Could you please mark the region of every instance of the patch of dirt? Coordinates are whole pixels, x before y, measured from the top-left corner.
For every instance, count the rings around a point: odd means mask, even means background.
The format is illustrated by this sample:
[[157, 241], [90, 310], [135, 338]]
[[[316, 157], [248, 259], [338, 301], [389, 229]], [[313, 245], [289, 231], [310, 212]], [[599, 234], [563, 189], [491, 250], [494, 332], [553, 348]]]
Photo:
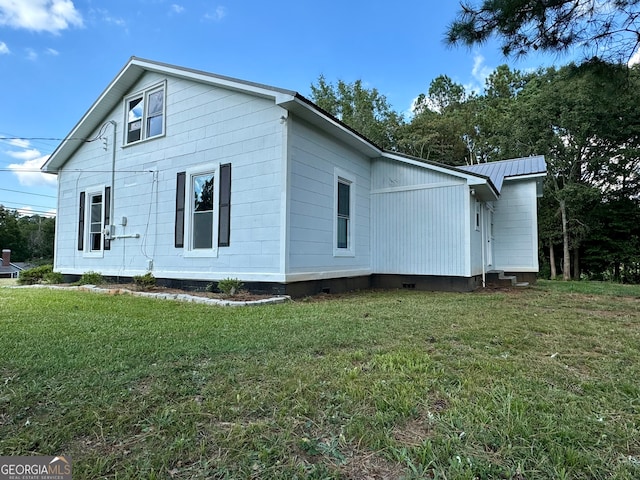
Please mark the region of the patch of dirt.
[[135, 284], [131, 283], [129, 284], [109, 284], [97, 285], [98, 288], [109, 290], [111, 294], [125, 294], [129, 291], [134, 292], [159, 293], [172, 294], [181, 294], [216, 299], [242, 302], [249, 301], [254, 301], [272, 298], [274, 295], [267, 295], [255, 294], [242, 290], [232, 296], [219, 293], [204, 291], [191, 291], [157, 286], [145, 288], [140, 287]]
[[397, 463], [395, 463], [383, 458], [374, 452], [353, 451], [348, 455], [346, 464], [339, 467], [340, 471], [344, 477], [350, 480], [394, 480], [402, 477], [406, 474], [405, 467]]
[[493, 284], [487, 284], [486, 287], [480, 287], [476, 289], [471, 293], [476, 294], [491, 294], [501, 292], [499, 293], [517, 294], [521, 294], [530, 289], [527, 287], [505, 286]]

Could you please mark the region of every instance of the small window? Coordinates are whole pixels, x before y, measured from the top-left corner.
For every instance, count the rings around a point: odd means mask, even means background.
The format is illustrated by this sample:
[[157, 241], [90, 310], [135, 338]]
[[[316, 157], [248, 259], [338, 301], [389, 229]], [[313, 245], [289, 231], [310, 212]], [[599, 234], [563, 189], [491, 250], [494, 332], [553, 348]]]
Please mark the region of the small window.
[[164, 134], [165, 90], [165, 86], [152, 88], [127, 99], [126, 100], [126, 144], [134, 143], [146, 139], [157, 137]]
[[78, 244], [77, 249], [83, 252], [83, 256], [102, 256], [104, 251], [110, 249], [110, 241], [104, 238], [104, 230], [110, 218], [109, 208], [111, 204], [110, 200], [111, 192], [111, 187], [94, 187], [87, 191], [80, 192], [79, 203], [78, 238]]
[[135, 142], [141, 140], [143, 111], [143, 106], [144, 106], [142, 97], [133, 99], [128, 102], [127, 143]]
[[210, 249], [213, 247], [214, 203], [214, 182], [215, 178], [213, 174], [196, 175], [192, 179], [193, 204], [191, 205], [192, 211], [192, 233], [191, 237], [192, 241], [191, 247], [195, 250], [200, 249]]
[[480, 202], [476, 201], [475, 204], [475, 230], [478, 231], [480, 230], [481, 222], [481, 206]]
[[350, 184], [345, 182], [344, 180], [339, 180], [338, 185], [337, 217], [337, 248], [342, 249], [349, 249], [349, 233], [350, 229], [349, 225], [350, 221]]
[[89, 248], [91, 252], [102, 250], [103, 211], [103, 197], [101, 193], [99, 194], [90, 195], [90, 217]]
[[334, 256], [353, 256], [355, 253], [355, 195], [355, 177], [351, 174], [341, 169], [336, 168], [334, 172], [334, 233]]

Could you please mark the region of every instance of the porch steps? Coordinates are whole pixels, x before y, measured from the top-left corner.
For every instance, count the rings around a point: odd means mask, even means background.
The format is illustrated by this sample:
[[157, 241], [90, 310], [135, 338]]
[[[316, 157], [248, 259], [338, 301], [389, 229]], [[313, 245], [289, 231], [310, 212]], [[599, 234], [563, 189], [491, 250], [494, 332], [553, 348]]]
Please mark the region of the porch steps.
[[522, 288], [530, 286], [528, 282], [518, 282], [516, 275], [505, 275], [505, 271], [494, 270], [486, 273], [486, 279], [487, 285], [497, 287], [517, 287]]

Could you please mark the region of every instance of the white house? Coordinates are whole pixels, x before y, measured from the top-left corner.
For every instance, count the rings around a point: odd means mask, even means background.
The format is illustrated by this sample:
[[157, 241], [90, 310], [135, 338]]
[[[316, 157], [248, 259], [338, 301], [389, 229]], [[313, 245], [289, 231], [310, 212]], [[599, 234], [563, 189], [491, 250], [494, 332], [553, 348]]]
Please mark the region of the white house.
[[163, 284], [188, 287], [236, 277], [255, 290], [301, 295], [317, 292], [372, 287], [470, 290], [480, 285], [489, 272], [499, 270], [533, 280], [538, 269], [536, 201], [546, 169], [542, 156], [456, 168], [384, 151], [296, 92], [132, 57], [42, 167], [45, 172], [58, 174], [58, 197], [54, 270], [71, 277], [93, 270], [111, 277], [130, 277], [150, 272]]

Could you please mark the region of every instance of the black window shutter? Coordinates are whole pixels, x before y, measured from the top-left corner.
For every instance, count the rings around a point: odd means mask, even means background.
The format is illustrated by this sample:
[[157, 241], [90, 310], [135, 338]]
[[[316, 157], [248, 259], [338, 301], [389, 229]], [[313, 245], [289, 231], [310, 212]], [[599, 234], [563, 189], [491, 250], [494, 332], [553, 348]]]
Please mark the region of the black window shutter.
[[[111, 187], [105, 187], [104, 197], [105, 195], [104, 204], [104, 210], [105, 208], [104, 217], [104, 227], [110, 226], [111, 222], [110, 214], [111, 206]], [[110, 250], [110, 239], [104, 238], [104, 250]]]
[[220, 166], [220, 180], [219, 203], [218, 246], [221, 247], [226, 247], [230, 245], [230, 226], [231, 174], [231, 164], [225, 164]]
[[179, 172], [177, 175], [176, 198], [175, 230], [175, 248], [184, 248], [184, 238], [185, 192], [185, 184], [186, 172]]
[[81, 252], [84, 248], [84, 228], [85, 206], [85, 192], [80, 192], [79, 207], [78, 233], [77, 242], [77, 249]]

